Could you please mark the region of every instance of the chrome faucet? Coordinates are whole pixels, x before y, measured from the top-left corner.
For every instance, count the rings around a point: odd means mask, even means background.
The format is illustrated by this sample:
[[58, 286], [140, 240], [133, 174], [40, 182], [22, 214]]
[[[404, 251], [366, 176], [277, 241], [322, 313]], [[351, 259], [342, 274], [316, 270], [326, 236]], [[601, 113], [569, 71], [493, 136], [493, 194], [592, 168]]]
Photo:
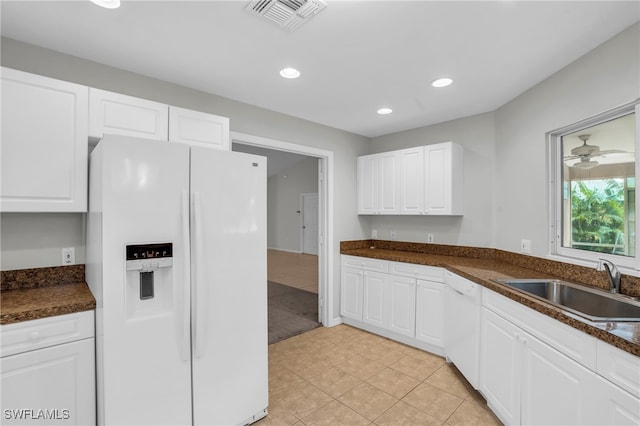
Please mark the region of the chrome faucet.
[[596, 267], [597, 271], [605, 271], [607, 272], [610, 284], [609, 292], [619, 294], [620, 290], [621, 274], [615, 265], [610, 261], [601, 258], [598, 263]]

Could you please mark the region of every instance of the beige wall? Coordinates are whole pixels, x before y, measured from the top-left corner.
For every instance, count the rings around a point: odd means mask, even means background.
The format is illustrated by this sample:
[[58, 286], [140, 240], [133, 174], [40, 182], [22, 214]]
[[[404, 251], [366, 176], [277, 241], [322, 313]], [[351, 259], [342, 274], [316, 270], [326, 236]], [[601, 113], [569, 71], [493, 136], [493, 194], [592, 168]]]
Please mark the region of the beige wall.
[[377, 230], [379, 239], [390, 239], [390, 231], [395, 231], [399, 241], [427, 242], [427, 234], [434, 234], [434, 243], [445, 244], [492, 247], [494, 243], [492, 209], [495, 197], [492, 183], [496, 167], [495, 160], [495, 125], [493, 112], [478, 115], [379, 137], [372, 140], [373, 153], [450, 141], [464, 147], [464, 217], [432, 216], [363, 216], [360, 221], [369, 228]]
[[548, 148], [546, 133], [582, 120], [636, 99], [640, 98], [640, 24], [635, 24], [505, 105], [496, 111], [496, 172], [495, 177], [496, 197], [494, 208], [496, 247], [504, 250], [519, 251], [520, 239], [531, 239], [533, 255], [543, 257], [549, 253], [550, 237], [548, 174], [547, 156]]
[[297, 163], [290, 168], [270, 177], [268, 181], [268, 248], [297, 252], [301, 252], [300, 241], [301, 228], [300, 197], [301, 193], [318, 193], [318, 158], [309, 157]]
[[640, 97], [640, 24], [635, 24], [495, 111], [380, 137], [372, 139], [372, 152], [376, 152], [448, 141], [456, 142], [464, 147], [464, 216], [459, 218], [451, 217], [425, 217], [363, 216], [360, 220], [366, 234], [377, 228], [379, 238], [388, 239], [391, 229], [396, 231], [398, 240], [426, 242], [427, 233], [433, 233], [437, 243], [493, 247], [519, 253], [521, 239], [531, 239], [533, 255], [543, 257], [549, 254], [549, 212], [547, 148], [546, 133], [571, 124], [633, 100]]

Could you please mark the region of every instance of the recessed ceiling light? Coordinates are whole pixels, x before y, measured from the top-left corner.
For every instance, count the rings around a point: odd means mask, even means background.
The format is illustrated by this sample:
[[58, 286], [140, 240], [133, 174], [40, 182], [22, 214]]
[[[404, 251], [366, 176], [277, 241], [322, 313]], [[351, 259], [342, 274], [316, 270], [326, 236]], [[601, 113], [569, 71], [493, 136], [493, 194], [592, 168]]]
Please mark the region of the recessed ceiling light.
[[381, 115], [386, 115], [392, 113], [392, 109], [390, 108], [388, 108], [384, 107], [386, 108], [381, 108], [377, 110], [377, 113]]
[[454, 81], [450, 78], [440, 78], [435, 80], [431, 83], [433, 87], [437, 87], [437, 88], [449, 86]]
[[297, 69], [288, 67], [290, 68], [285, 68], [280, 71], [280, 75], [285, 78], [292, 79], [298, 78], [301, 74]]
[[91, 0], [93, 3], [104, 8], [113, 9], [120, 7], [120, 0]]

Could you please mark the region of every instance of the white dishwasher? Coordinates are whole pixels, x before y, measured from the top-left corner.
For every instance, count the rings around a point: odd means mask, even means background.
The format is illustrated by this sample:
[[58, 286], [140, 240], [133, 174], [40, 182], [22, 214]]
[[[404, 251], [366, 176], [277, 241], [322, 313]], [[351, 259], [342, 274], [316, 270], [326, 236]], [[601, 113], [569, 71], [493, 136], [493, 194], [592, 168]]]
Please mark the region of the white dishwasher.
[[479, 388], [479, 346], [481, 302], [481, 286], [446, 270], [445, 275], [446, 290], [445, 295], [445, 330], [444, 337], [446, 359], [453, 363], [475, 389]]

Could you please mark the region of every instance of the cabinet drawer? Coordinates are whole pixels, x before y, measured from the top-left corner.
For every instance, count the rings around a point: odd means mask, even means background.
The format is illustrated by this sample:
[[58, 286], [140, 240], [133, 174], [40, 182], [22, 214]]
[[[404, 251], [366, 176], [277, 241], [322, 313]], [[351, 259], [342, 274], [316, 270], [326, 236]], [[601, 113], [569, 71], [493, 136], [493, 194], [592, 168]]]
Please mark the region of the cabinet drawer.
[[635, 356], [602, 341], [597, 341], [597, 373], [629, 392], [635, 396], [640, 397], [640, 361], [640, 357]]
[[389, 262], [389, 273], [396, 275], [406, 276], [418, 279], [439, 282], [444, 282], [444, 269], [438, 267], [391, 261], [393, 262]]
[[596, 339], [569, 326], [514, 301], [493, 291], [484, 288], [482, 294], [482, 305], [502, 316], [564, 354], [595, 372], [596, 370]]
[[386, 273], [388, 272], [388, 266], [389, 262], [384, 260], [375, 259], [363, 257], [343, 255], [342, 258], [342, 267], [352, 267], [372, 271]]
[[2, 339], [0, 350], [0, 356], [3, 357], [33, 350], [92, 337], [94, 336], [94, 311], [85, 311], [77, 313], [63, 315], [40, 319], [5, 325], [0, 328]]

